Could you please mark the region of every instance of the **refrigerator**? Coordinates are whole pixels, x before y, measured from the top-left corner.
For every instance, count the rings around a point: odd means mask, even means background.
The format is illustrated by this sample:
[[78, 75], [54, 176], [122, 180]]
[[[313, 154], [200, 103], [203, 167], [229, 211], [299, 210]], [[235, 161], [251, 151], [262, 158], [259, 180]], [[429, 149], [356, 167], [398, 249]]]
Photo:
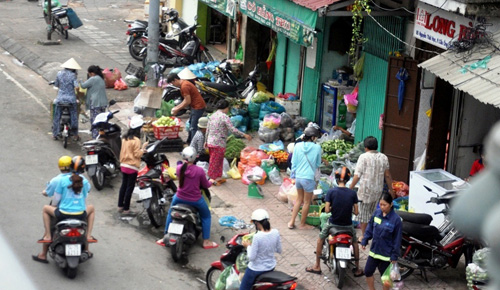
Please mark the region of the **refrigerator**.
[[[321, 95], [320, 102], [319, 119], [318, 123], [321, 127], [325, 131], [329, 132], [332, 126], [336, 124], [336, 120], [338, 113], [338, 105], [343, 98], [345, 94], [350, 94], [355, 87], [341, 86], [335, 86], [328, 83], [323, 83], [321, 86]], [[351, 120], [349, 118], [351, 114], [347, 113], [347, 123], [349, 128]]]

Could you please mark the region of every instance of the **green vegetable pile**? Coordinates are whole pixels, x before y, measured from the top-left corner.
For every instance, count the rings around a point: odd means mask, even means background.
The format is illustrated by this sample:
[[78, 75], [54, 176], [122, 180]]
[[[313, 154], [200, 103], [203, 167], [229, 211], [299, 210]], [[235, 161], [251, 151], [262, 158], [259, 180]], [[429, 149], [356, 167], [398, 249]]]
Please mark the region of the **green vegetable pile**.
[[326, 141], [322, 143], [320, 145], [323, 151], [323, 155], [322, 158], [323, 158], [330, 162], [333, 161], [346, 157], [344, 155], [348, 153], [354, 147], [353, 143], [343, 140], [335, 139], [337, 140], [332, 140]]
[[252, 96], [251, 101], [255, 103], [263, 103], [269, 101], [269, 96], [265, 92], [259, 91]]
[[226, 145], [225, 158], [227, 158], [229, 162], [235, 158], [239, 158], [240, 156], [241, 151], [246, 147], [246, 145], [242, 140], [237, 138], [233, 135], [232, 135], [228, 137]]

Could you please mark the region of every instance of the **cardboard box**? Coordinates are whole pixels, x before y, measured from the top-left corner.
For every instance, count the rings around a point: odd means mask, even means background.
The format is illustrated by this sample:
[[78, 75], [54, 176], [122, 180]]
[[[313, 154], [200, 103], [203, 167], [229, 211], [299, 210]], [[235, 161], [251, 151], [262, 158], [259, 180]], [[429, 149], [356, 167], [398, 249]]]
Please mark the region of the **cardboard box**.
[[296, 101], [288, 101], [277, 97], [276, 100], [276, 102], [283, 106], [286, 110], [287, 113], [291, 115], [300, 115], [300, 108], [301, 102], [300, 100]]

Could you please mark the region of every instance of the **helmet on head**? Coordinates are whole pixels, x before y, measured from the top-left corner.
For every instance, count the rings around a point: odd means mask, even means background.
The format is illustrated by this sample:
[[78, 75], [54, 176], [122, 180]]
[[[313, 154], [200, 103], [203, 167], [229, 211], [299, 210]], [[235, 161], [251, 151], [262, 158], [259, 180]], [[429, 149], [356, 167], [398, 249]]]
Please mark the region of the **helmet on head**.
[[75, 173], [83, 173], [85, 169], [85, 161], [83, 157], [81, 156], [75, 156], [72, 158], [71, 167], [71, 171]]
[[61, 156], [58, 161], [58, 165], [60, 170], [69, 171], [71, 166], [72, 158], [69, 156]]
[[252, 221], [262, 221], [266, 219], [269, 219], [269, 215], [267, 211], [263, 209], [257, 209], [252, 213], [251, 218]]
[[305, 136], [312, 137], [319, 137], [320, 135], [320, 129], [315, 126], [308, 126], [304, 131]]
[[130, 119], [129, 126], [130, 129], [135, 129], [139, 128], [144, 125], [143, 116], [141, 115], [138, 115], [134, 116]]
[[182, 159], [187, 161], [190, 162], [194, 162], [197, 156], [197, 152], [196, 151], [193, 147], [189, 146], [185, 148], [184, 148], [181, 154], [182, 155]]
[[351, 174], [349, 169], [345, 166], [342, 167], [336, 170], [335, 175], [335, 176], [337, 183], [340, 181], [344, 183], [346, 183], [350, 180]]

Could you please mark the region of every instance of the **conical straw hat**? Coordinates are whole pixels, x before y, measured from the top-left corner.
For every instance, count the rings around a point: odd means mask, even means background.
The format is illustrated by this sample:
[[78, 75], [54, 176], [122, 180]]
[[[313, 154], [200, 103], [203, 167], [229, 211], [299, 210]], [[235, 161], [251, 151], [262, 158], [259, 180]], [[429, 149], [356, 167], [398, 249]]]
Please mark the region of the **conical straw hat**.
[[74, 58], [71, 58], [61, 65], [62, 68], [64, 68], [78, 70], [82, 69], [81, 68], [79, 64], [78, 64]]
[[187, 67], [182, 70], [182, 71], [178, 73], [178, 77], [181, 79], [185, 80], [189, 80], [197, 78], [197, 76], [190, 70]]

